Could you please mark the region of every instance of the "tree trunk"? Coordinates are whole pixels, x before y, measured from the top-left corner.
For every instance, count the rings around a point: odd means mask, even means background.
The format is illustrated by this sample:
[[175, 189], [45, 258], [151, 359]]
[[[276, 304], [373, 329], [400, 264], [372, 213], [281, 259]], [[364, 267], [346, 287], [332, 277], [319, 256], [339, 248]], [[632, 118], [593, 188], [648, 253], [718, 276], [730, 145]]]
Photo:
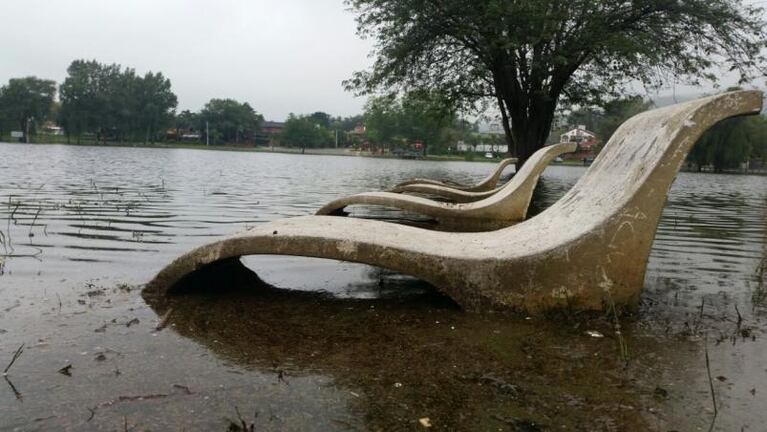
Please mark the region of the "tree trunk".
[[511, 137], [514, 146], [517, 159], [516, 167], [518, 171], [531, 155], [544, 146], [548, 138], [553, 120], [556, 104], [547, 94], [528, 96], [529, 103], [527, 107], [522, 106], [518, 101], [515, 105], [513, 99], [510, 95], [503, 98], [506, 107], [511, 107], [510, 116], [511, 130], [507, 132]]
[[507, 145], [508, 152], [510, 156], [515, 156], [515, 149], [514, 142], [512, 137], [511, 128], [508, 115], [505, 104], [502, 98], [499, 96], [497, 99], [499, 107], [501, 114], [502, 122], [502, 126], [505, 134], [505, 138]]

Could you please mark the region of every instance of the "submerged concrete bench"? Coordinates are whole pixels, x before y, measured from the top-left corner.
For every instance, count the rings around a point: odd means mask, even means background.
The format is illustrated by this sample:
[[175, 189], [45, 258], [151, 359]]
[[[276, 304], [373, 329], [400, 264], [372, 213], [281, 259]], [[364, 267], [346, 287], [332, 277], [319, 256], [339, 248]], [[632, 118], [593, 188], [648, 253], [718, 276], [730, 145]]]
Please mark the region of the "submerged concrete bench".
[[147, 297], [161, 302], [172, 292], [183, 289], [183, 284], [176, 284], [194, 272], [222, 262], [231, 262], [244, 255], [265, 254], [306, 256], [370, 264], [417, 277], [431, 284], [467, 310], [513, 309], [535, 313], [554, 309], [601, 310], [607, 305], [636, 306], [642, 289], [646, 267], [658, 222], [670, 187], [688, 152], [704, 131], [720, 120], [737, 115], [756, 114], [761, 110], [762, 94], [756, 91], [738, 91], [696, 100], [643, 113], [631, 118], [618, 129], [594, 162], [574, 187], [557, 202], [537, 216], [518, 224], [498, 231], [477, 233], [447, 233], [371, 220], [320, 216], [290, 218], [260, 225], [241, 234], [201, 246], [180, 257], [159, 272], [144, 290]]
[[507, 158], [500, 161], [495, 170], [484, 179], [475, 185], [465, 185], [446, 180], [437, 180], [422, 178], [414, 178], [406, 180], [396, 185], [394, 189], [412, 185], [428, 184], [438, 186], [444, 186], [469, 192], [477, 192], [488, 191], [496, 188], [503, 171], [509, 165], [516, 162], [517, 158]]
[[[548, 146], [536, 151], [508, 183], [494, 191], [489, 192], [470, 192], [456, 191], [455, 194], [484, 194], [485, 198], [474, 202], [457, 204], [434, 201], [426, 198], [389, 192], [372, 192], [353, 195], [335, 200], [327, 204], [317, 211], [316, 215], [345, 215], [343, 209], [351, 205], [375, 205], [395, 208], [427, 216], [437, 221], [439, 229], [458, 231], [478, 231], [499, 229], [521, 221], [525, 219], [535, 186], [541, 174], [552, 160], [563, 153], [575, 151], [576, 143], [567, 143]], [[435, 188], [447, 194], [449, 189], [443, 186], [431, 185], [422, 185], [428, 188]]]

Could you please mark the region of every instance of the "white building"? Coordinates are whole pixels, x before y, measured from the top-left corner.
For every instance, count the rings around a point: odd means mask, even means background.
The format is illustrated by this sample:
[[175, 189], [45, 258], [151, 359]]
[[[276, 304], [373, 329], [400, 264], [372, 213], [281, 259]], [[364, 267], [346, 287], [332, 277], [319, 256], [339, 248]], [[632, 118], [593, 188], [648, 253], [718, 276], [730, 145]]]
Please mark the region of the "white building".
[[592, 141], [596, 141], [596, 134], [587, 130], [585, 125], [578, 125], [577, 127], [561, 135], [560, 136], [560, 143], [568, 143], [573, 142], [578, 143]]
[[499, 153], [508, 153], [508, 145], [504, 144], [478, 144], [472, 148], [472, 146], [462, 141], [458, 141], [456, 145], [457, 152], [464, 152], [473, 150], [478, 153], [484, 153], [488, 152]]

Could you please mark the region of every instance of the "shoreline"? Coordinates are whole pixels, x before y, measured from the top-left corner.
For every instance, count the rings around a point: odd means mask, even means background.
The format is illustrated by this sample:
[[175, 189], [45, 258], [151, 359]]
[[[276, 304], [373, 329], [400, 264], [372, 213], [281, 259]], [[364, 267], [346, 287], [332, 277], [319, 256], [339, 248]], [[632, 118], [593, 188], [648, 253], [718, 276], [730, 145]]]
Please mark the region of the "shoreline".
[[214, 151], [228, 151], [274, 153], [285, 154], [355, 157], [386, 159], [415, 160], [437, 162], [445, 161], [450, 162], [487, 162], [494, 163], [498, 162], [504, 158], [494, 158], [490, 159], [478, 156], [471, 160], [467, 160], [462, 156], [438, 155], [430, 155], [420, 159], [408, 159], [400, 158], [390, 155], [379, 155], [365, 152], [339, 148], [307, 148], [303, 154], [300, 149], [289, 147], [264, 147], [247, 145], [221, 145], [209, 146], [198, 144], [170, 143], [156, 143], [150, 144], [123, 142], [117, 143], [87, 143], [45, 142], [32, 142], [28, 143], [3, 141], [0, 140], [0, 144], [21, 145], [25, 144], [34, 145], [55, 145], [89, 147], [146, 148], [167, 149], [180, 149]]
[[[4, 141], [0, 140], [0, 144], [21, 145], [25, 144], [34, 145], [55, 145], [89, 147], [145, 148], [164, 149], [180, 149], [210, 151], [246, 152], [265, 153], [288, 154], [302, 155], [300, 149], [288, 147], [272, 147], [220, 145], [208, 146], [197, 144], [171, 143], [159, 143], [149, 144], [124, 142], [103, 144], [89, 143], [82, 143], [38, 142], [28, 143]], [[464, 156], [438, 155], [430, 155], [420, 159], [410, 159], [400, 158], [390, 155], [377, 155], [371, 153], [338, 148], [314, 148], [305, 150], [304, 155], [323, 156], [358, 157], [380, 159], [414, 160], [432, 162], [464, 162], [497, 163], [503, 158], [485, 158], [479, 155], [469, 161]], [[703, 174], [717, 174], [767, 176], [767, 170], [759, 171], [726, 170], [720, 173], [709, 170], [700, 171], [682, 166], [679, 172]], [[565, 159], [562, 163], [551, 162], [555, 166], [580, 167], [588, 167], [579, 160], [569, 160]]]

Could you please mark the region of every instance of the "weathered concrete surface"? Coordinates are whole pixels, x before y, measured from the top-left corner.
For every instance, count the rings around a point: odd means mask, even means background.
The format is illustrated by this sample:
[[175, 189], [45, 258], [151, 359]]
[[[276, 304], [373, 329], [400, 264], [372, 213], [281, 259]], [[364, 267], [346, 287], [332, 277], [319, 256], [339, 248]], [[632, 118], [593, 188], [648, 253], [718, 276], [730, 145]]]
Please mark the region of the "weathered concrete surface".
[[[459, 203], [464, 203], [475, 202], [489, 197], [503, 190], [506, 185], [483, 191], [470, 191], [463, 189], [440, 184], [423, 182], [417, 183], [399, 184], [390, 191], [396, 193], [412, 193], [425, 194], [442, 198], [450, 202]], [[543, 164], [544, 169], [553, 159], [562, 154], [571, 152], [575, 150], [575, 146], [558, 144], [538, 151], [546, 151], [546, 157], [537, 163]]]
[[507, 158], [500, 161], [495, 170], [484, 179], [475, 185], [465, 185], [447, 180], [442, 180], [444, 181], [421, 178], [414, 178], [406, 180], [396, 185], [394, 189], [405, 186], [416, 184], [429, 184], [439, 186], [447, 186], [456, 189], [472, 192], [477, 192], [488, 191], [496, 188], [501, 175], [504, 169], [509, 165], [516, 162], [517, 158]]
[[161, 271], [145, 288], [146, 295], [162, 299], [181, 278], [200, 268], [225, 259], [254, 254], [294, 255], [327, 258], [375, 265], [418, 277], [430, 283], [468, 310], [511, 309], [533, 313], [562, 308], [600, 310], [610, 305], [636, 306], [642, 288], [647, 260], [668, 190], [688, 152], [704, 131], [720, 120], [737, 115], [759, 113], [762, 105], [762, 93], [755, 91], [738, 91], [710, 97], [642, 113], [622, 125], [578, 183], [559, 201], [534, 218], [498, 231], [478, 233], [446, 233], [370, 220], [317, 216], [291, 218], [261, 225], [244, 233], [200, 247], [179, 258]]
[[[354, 195], [332, 201], [317, 211], [317, 215], [333, 215], [350, 205], [377, 205], [396, 208], [428, 216], [436, 220], [440, 229], [459, 231], [478, 231], [499, 229], [521, 221], [525, 219], [535, 186], [541, 174], [549, 163], [560, 154], [573, 151], [577, 148], [575, 143], [567, 143], [544, 147], [533, 154], [514, 177], [508, 183], [486, 198], [474, 202], [457, 204], [434, 201], [426, 198], [387, 192], [373, 192]], [[444, 188], [442, 185], [433, 187]]]

